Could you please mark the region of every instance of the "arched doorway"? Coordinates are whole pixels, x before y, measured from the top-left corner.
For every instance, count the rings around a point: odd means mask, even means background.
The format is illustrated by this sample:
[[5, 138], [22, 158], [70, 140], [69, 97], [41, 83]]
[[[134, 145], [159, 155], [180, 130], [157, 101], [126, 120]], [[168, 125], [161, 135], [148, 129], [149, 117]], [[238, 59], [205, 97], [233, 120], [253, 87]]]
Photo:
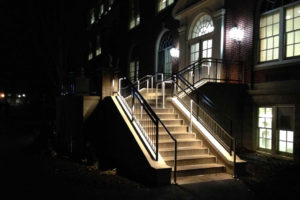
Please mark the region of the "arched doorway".
[[172, 66], [173, 68], [172, 58], [170, 54], [170, 49], [173, 48], [174, 39], [170, 31], [166, 31], [162, 36], [159, 43], [158, 52], [158, 63], [157, 72], [160, 73], [164, 73], [166, 78], [172, 75]]

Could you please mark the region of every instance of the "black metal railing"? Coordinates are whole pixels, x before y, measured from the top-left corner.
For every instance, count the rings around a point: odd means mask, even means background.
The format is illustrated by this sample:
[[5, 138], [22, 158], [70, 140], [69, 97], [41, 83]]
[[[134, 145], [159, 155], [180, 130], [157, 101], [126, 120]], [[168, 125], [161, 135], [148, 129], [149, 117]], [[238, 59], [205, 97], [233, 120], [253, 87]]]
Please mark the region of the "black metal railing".
[[[159, 127], [162, 127], [164, 132], [167, 134], [174, 143], [174, 183], [176, 183], [177, 165], [177, 141], [173, 135], [169, 131], [164, 124], [156, 114], [151, 107], [140, 93], [138, 89], [126, 78], [122, 78], [119, 82], [119, 91], [118, 93], [119, 101], [121, 101], [124, 106], [123, 109], [127, 111], [127, 116], [131, 119], [132, 123], [137, 130], [139, 136], [143, 142], [145, 147], [149, 153], [153, 160], [158, 161], [159, 157]], [[139, 84], [142, 82], [140, 80]]]
[[207, 81], [212, 82], [223, 82], [236, 83], [240, 83], [244, 80], [243, 69], [243, 63], [236, 61], [228, 61], [220, 59], [210, 58], [203, 58], [177, 72], [176, 75], [180, 75], [189, 82], [192, 86], [197, 88]]

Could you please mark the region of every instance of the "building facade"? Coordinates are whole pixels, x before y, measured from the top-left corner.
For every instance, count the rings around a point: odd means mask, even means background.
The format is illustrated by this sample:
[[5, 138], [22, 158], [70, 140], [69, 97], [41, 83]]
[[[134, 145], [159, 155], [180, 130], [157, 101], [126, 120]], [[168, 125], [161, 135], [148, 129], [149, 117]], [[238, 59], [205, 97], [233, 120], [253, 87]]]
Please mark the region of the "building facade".
[[[133, 82], [148, 74], [163, 73], [167, 76], [174, 74], [201, 59], [212, 58], [220, 60], [243, 63], [242, 65], [228, 64], [221, 65], [214, 69], [209, 66], [203, 67], [203, 73], [214, 74], [213, 78], [220, 80], [236, 79], [240, 80], [239, 84], [244, 86], [242, 90], [238, 90], [235, 95], [235, 99], [227, 104], [226, 98], [233, 98], [226, 88], [226, 83], [220, 83], [212, 98], [222, 107], [233, 108], [222, 111], [234, 118], [234, 136], [238, 139], [240, 147], [278, 157], [299, 160], [300, 142], [300, 97], [299, 93], [300, 81], [299, 59], [300, 51], [300, 1], [292, 0], [283, 1], [253, 0], [238, 1], [234, 0], [154, 0], [150, 1], [132, 0], [121, 1], [115, 0], [101, 0], [91, 2], [86, 11], [87, 20], [86, 57], [86, 67], [90, 80], [90, 93], [104, 97], [103, 91], [112, 88], [110, 83], [105, 90], [104, 77], [109, 76], [107, 82], [112, 83], [116, 74], [127, 77]], [[179, 50], [179, 58], [172, 56], [171, 49]], [[207, 91], [214, 90], [214, 87], [205, 86]]]

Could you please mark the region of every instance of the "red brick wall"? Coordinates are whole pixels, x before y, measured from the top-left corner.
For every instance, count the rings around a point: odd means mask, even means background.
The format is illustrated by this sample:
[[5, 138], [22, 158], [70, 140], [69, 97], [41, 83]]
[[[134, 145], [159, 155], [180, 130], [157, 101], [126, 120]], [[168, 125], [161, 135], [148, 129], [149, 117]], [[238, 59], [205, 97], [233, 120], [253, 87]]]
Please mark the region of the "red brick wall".
[[[224, 54], [225, 60], [243, 61], [245, 63], [244, 68], [244, 81], [250, 83], [251, 79], [251, 74], [253, 63], [253, 36], [254, 12], [256, 0], [227, 0], [225, 5], [226, 9], [225, 28], [225, 50]], [[236, 25], [244, 31], [244, 37], [240, 44], [240, 46], [238, 42], [232, 40], [229, 35], [230, 29]], [[231, 67], [232, 70], [236, 71], [235, 67]]]

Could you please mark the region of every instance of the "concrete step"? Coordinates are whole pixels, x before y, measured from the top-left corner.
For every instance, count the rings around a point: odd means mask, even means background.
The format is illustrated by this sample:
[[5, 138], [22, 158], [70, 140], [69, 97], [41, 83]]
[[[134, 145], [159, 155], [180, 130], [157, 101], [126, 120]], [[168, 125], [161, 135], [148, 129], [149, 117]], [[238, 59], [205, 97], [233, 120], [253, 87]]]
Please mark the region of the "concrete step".
[[184, 120], [179, 118], [180, 119], [165, 119], [161, 121], [163, 122], [165, 126], [174, 125], [184, 125]]
[[[177, 159], [177, 164], [178, 166], [189, 165], [205, 164], [216, 163], [216, 158], [214, 155], [204, 154], [201, 154], [197, 155], [190, 155], [178, 156]], [[171, 157], [163, 157], [164, 161], [170, 166], [174, 166], [174, 156], [169, 156]]]
[[[195, 147], [195, 146], [197, 147], [202, 146], [202, 141], [197, 139], [177, 139], [177, 145], [178, 149], [180, 147]], [[171, 139], [163, 140], [159, 140], [159, 147], [162, 148], [174, 148], [174, 141], [170, 138]]]
[[[184, 132], [179, 132], [177, 133], [175, 132], [170, 133], [177, 139], [195, 139], [195, 135], [190, 133]], [[161, 140], [165, 140], [170, 139], [170, 136], [165, 132], [159, 132], [159, 139]]]
[[172, 108], [154, 108], [156, 107], [152, 108], [154, 111], [154, 112], [159, 113], [174, 113], [174, 109]]
[[[206, 164], [195, 164], [191, 165], [177, 166], [177, 175], [178, 177], [191, 176], [201, 175], [205, 174], [224, 173], [225, 171], [225, 166], [221, 164], [215, 163], [210, 163]], [[174, 172], [174, 167], [173, 170]]]
[[[177, 156], [195, 155], [208, 154], [208, 148], [206, 147], [181, 147], [177, 149]], [[159, 151], [162, 157], [170, 157], [174, 156], [175, 153], [174, 148], [160, 148], [160, 150]]]
[[179, 115], [175, 113], [156, 113], [161, 120], [170, 119], [179, 119]]

